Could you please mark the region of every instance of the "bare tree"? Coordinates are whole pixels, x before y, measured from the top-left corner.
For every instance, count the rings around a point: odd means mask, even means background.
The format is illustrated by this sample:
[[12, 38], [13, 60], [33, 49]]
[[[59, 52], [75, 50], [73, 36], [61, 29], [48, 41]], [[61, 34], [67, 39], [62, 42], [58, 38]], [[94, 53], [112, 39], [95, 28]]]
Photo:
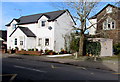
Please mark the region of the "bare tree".
[[75, 30], [80, 30], [80, 34], [79, 49], [79, 55], [83, 55], [83, 49], [84, 41], [85, 35], [84, 37], [85, 32], [87, 29], [86, 22], [90, 13], [95, 6], [96, 6], [98, 2], [87, 2], [87, 0], [79, 0], [76, 2], [66, 2], [62, 3], [62, 7], [64, 4], [64, 8], [65, 6], [68, 10], [69, 9], [74, 12], [74, 16], [73, 16], [76, 22], [80, 22], [76, 24], [79, 24], [73, 27], [75, 27]]
[[[91, 23], [91, 24], [88, 28], [87, 25], [87, 21], [91, 22], [88, 20], [89, 17], [87, 17], [91, 14], [89, 13], [96, 11], [95, 9], [98, 5], [99, 2], [88, 2], [88, 0], [78, 0], [75, 2], [76, 1], [66, 2], [62, 3], [62, 8], [64, 5], [64, 10], [66, 8], [74, 12], [73, 16], [76, 22], [78, 22], [76, 26], [74, 26], [75, 30], [80, 30], [80, 35], [79, 33], [80, 38], [79, 45], [79, 55], [83, 55], [83, 48], [85, 36], [86, 29], [87, 30], [92, 27], [94, 27], [95, 24], [97, 24], [103, 19], [107, 16], [107, 14], [103, 14], [105, 15], [98, 21], [96, 21], [98, 22], [93, 24]], [[59, 6], [59, 3], [58, 4]]]

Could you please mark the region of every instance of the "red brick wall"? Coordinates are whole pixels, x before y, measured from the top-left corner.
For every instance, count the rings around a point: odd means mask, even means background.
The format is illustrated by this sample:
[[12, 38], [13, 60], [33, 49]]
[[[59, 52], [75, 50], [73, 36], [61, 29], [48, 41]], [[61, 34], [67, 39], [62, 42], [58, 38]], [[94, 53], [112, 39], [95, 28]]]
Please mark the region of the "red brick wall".
[[114, 39], [113, 40], [114, 45], [116, 43], [120, 43], [120, 39], [119, 35], [120, 37], [119, 33], [120, 35], [120, 30], [109, 30], [105, 32], [107, 33], [107, 34], [110, 39]]
[[[119, 13], [120, 15], [120, 10], [119, 10], [115, 8], [113, 8], [113, 13], [107, 14], [106, 17], [105, 17], [101, 20], [101, 19], [104, 15], [105, 13], [106, 15], [106, 9], [105, 9], [100, 13], [97, 15], [97, 21], [102, 20], [97, 24], [97, 33], [99, 33], [102, 29], [103, 31], [103, 23], [108, 16], [115, 20], [116, 22], [116, 29], [114, 30], [105, 30], [104, 32], [107, 34], [108, 38], [113, 39], [113, 43], [117, 43], [120, 42], [120, 18]], [[100, 34], [100, 36], [101, 36], [101, 35]]]
[[43, 55], [39, 52], [41, 51], [16, 51], [16, 54], [26, 54], [39, 55]]

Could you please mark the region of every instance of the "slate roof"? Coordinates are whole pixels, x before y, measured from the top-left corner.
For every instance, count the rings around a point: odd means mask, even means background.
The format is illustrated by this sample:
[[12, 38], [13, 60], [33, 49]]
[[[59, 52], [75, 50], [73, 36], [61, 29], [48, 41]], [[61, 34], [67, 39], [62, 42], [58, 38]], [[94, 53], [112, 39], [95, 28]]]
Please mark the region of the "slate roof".
[[28, 28], [26, 27], [22, 27], [18, 26], [11, 34], [9, 37], [11, 37], [14, 32], [19, 28], [27, 37], [36, 37], [34, 33]]
[[23, 16], [18, 19], [14, 19], [8, 24], [5, 26], [10, 26], [11, 22], [14, 20], [16, 20], [18, 22], [18, 26], [20, 24], [27, 24], [32, 23], [36, 23], [40, 18], [41, 17], [44, 15], [48, 18], [48, 21], [53, 21], [59, 17], [60, 16], [68, 10], [58, 10], [60, 11], [56, 11], [44, 13], [37, 14], [25, 16]]

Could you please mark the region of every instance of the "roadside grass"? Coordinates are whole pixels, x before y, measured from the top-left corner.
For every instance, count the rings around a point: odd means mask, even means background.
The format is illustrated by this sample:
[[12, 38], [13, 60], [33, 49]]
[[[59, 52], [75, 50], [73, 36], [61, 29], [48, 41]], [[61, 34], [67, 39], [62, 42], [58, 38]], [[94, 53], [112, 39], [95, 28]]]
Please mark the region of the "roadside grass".
[[[74, 58], [76, 57], [72, 55], [73, 56], [69, 56], [57, 57], [53, 57], [56, 58], [67, 59], [71, 59], [85, 61], [92, 61], [93, 59], [93, 57], [87, 56], [79, 56], [78, 58]], [[97, 61], [102, 61], [111, 60], [116, 61], [120, 61], [120, 54], [111, 56], [103, 57], [99, 57], [98, 56]], [[27, 54], [15, 54], [18, 55], [26, 55], [33, 56], [37, 56], [39, 55]], [[43, 56], [43, 55], [42, 54], [42, 56]]]
[[55, 57], [55, 58], [68, 59], [80, 60], [84, 60], [88, 58], [88, 56], [81, 56], [77, 58], [74, 57], [76, 56], [71, 55], [73, 56], [69, 56], [59, 57]]
[[120, 54], [118, 55], [114, 55], [110, 57], [102, 57], [100, 58], [104, 61], [105, 60], [109, 60], [120, 61]]
[[[76, 56], [66, 56], [64, 57], [54, 57], [56, 58], [69, 59], [79, 60], [84, 61], [91, 61], [95, 58], [88, 56], [80, 56], [77, 58], [74, 57]], [[113, 60], [114, 61], [120, 61], [120, 54], [118, 55], [116, 55], [104, 57], [98, 57], [97, 60], [98, 61]]]

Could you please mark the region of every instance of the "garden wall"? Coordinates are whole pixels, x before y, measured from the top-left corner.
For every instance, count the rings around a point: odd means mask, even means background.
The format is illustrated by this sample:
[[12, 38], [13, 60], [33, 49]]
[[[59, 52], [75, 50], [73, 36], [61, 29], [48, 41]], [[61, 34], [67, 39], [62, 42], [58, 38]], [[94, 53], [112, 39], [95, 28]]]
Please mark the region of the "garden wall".
[[38, 55], [42, 55], [40, 51], [16, 51], [16, 54], [26, 54], [37, 55], [40, 56]]

